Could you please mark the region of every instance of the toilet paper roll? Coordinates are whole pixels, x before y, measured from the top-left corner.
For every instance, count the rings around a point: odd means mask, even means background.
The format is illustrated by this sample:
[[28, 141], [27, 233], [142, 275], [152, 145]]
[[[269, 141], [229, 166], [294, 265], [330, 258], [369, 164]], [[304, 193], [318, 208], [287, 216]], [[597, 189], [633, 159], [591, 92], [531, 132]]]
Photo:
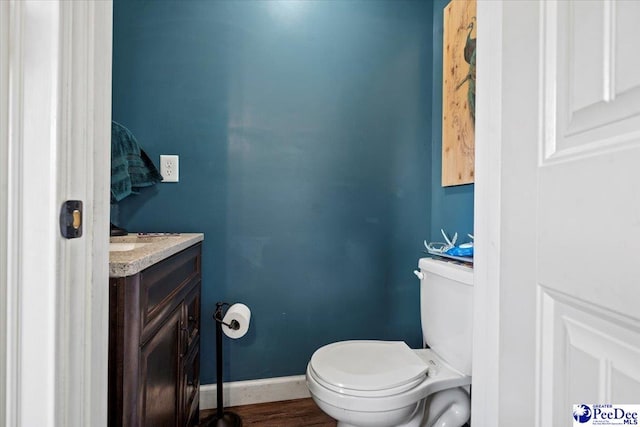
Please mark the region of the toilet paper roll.
[[223, 319], [223, 322], [230, 325], [234, 320], [238, 322], [240, 328], [236, 329], [232, 329], [223, 324], [222, 329], [225, 335], [232, 339], [242, 338], [248, 332], [251, 315], [250, 309], [245, 305], [241, 303], [237, 303], [230, 306]]

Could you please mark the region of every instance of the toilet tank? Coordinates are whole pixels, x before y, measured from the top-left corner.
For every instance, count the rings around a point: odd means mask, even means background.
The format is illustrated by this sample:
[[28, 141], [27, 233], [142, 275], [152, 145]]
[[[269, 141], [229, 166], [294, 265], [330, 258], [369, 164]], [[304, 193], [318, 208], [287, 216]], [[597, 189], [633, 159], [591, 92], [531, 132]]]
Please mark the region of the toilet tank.
[[473, 269], [466, 266], [429, 258], [421, 258], [419, 262], [419, 267], [423, 275], [420, 286], [421, 304], [421, 321], [424, 340], [432, 350], [452, 366], [464, 374], [471, 375], [472, 341], [473, 291]]

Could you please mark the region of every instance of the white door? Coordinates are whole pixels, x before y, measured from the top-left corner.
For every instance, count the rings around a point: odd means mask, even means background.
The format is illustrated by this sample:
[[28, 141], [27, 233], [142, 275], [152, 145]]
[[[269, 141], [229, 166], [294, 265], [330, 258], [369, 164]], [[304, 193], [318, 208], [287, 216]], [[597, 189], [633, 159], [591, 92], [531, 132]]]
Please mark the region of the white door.
[[[111, 74], [111, 2], [0, 0], [0, 427], [106, 426], [108, 319], [108, 238]], [[61, 236], [58, 218], [62, 202], [78, 198], [84, 202], [82, 238], [67, 240]]]
[[579, 1], [538, 1], [478, 2], [478, 22], [476, 240], [477, 245], [474, 353], [473, 426], [569, 426], [573, 424], [572, 404], [640, 404], [640, 210], [640, 38], [638, 34], [640, 2], [599, 0]]

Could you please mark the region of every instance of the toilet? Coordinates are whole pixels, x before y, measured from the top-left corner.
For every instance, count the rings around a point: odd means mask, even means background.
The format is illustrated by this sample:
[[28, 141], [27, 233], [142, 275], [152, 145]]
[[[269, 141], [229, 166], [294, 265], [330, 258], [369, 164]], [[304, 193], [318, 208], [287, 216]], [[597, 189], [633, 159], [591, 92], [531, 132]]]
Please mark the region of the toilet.
[[429, 348], [412, 350], [402, 341], [369, 341], [363, 340], [343, 341], [325, 345], [314, 352], [307, 367], [306, 380], [312, 398], [325, 413], [338, 421], [338, 427], [461, 427], [470, 419], [470, 397], [468, 392], [471, 381], [471, 362], [473, 270], [466, 266], [429, 258], [421, 258], [418, 264], [420, 271], [415, 272], [420, 280], [421, 321], [424, 341]]

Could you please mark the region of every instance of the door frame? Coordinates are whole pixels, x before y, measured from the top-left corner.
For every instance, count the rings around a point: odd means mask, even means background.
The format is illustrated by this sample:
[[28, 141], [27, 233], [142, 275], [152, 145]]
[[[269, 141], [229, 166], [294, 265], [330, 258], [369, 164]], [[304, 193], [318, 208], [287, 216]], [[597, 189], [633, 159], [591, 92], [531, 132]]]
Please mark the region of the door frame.
[[503, 2], [477, 1], [477, 49], [478, 53], [477, 76], [475, 163], [474, 231], [475, 239], [474, 272], [474, 313], [473, 352], [472, 425], [481, 427], [495, 425], [499, 418], [500, 394], [500, 340], [501, 240], [501, 220], [502, 202], [501, 197], [502, 119], [503, 27]]
[[[107, 423], [108, 273], [108, 245], [110, 157], [112, 1], [86, 2], [11, 0], [0, 3], [0, 320], [3, 326], [0, 337], [0, 426], [101, 426]], [[61, 237], [57, 221], [62, 201], [71, 199], [83, 200], [83, 237], [69, 241]]]

